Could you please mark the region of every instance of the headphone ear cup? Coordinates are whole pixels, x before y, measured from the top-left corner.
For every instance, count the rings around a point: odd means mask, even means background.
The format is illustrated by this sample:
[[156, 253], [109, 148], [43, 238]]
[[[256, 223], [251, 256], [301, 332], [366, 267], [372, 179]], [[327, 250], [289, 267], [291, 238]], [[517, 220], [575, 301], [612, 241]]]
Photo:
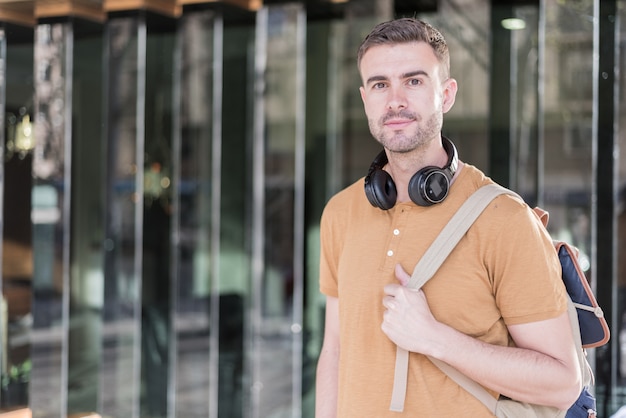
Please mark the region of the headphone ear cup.
[[436, 203], [441, 203], [447, 197], [450, 183], [450, 179], [442, 169], [432, 166], [428, 166], [415, 173], [410, 180], [408, 190], [410, 199], [419, 206], [430, 206]]
[[397, 198], [397, 191], [392, 178], [387, 172], [381, 169], [377, 169], [372, 171], [370, 175], [366, 178], [365, 187], [365, 193], [370, 203], [374, 206], [384, 210], [390, 209], [395, 205]]
[[425, 198], [423, 190], [424, 184], [424, 180], [433, 167], [425, 167], [414, 174], [411, 178], [409, 182], [408, 189], [410, 199], [416, 204], [420, 206], [430, 206], [433, 204]]

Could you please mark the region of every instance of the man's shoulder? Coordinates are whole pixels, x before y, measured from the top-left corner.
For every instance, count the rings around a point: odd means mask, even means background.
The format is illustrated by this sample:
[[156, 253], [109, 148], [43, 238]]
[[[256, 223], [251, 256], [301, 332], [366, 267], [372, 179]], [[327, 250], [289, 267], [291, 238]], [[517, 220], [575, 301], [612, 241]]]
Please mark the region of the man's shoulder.
[[[492, 223], [496, 222], [509, 223], [515, 219], [528, 219], [532, 218], [533, 212], [520, 195], [502, 194], [493, 199], [487, 206], [482, 217], [481, 215], [477, 222], [486, 218]], [[459, 205], [468, 198], [475, 192], [483, 186], [497, 183], [486, 175], [479, 169], [469, 164], [465, 164], [462, 171], [463, 176], [459, 180], [459, 187], [456, 192]]]
[[349, 185], [332, 196], [329, 200], [326, 205], [325, 211], [344, 211], [355, 206], [359, 206], [364, 204], [368, 204], [364, 189], [364, 178], [362, 177]]

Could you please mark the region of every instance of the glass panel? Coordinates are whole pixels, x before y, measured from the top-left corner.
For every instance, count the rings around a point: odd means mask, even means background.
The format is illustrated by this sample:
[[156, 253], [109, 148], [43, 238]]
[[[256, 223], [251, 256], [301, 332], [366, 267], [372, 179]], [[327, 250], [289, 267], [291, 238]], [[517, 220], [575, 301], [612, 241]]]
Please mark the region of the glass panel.
[[34, 415], [49, 416], [65, 416], [67, 395], [67, 334], [69, 301], [67, 295], [69, 288], [69, 239], [71, 144], [71, 93], [72, 78], [73, 32], [70, 23], [39, 24], [36, 29], [35, 52], [35, 82], [36, 90], [35, 113], [35, 135], [36, 141], [33, 164], [34, 186], [32, 196], [33, 245], [34, 261], [33, 284], [34, 297], [32, 345], [33, 349], [30, 405]]
[[[594, 135], [594, 67], [597, 62], [594, 52], [594, 0], [562, 1], [551, 0], [541, 3], [540, 14], [539, 42], [542, 48], [540, 66], [543, 76], [540, 86], [542, 93], [540, 108], [541, 124], [538, 161], [539, 179], [539, 205], [550, 213], [548, 229], [554, 239], [566, 241], [579, 248], [579, 262], [593, 289], [598, 285], [594, 280], [592, 229], [592, 194], [594, 190], [594, 144], [599, 140]], [[595, 388], [599, 415], [606, 415], [602, 405], [605, 390], [602, 386], [604, 371], [594, 365], [596, 350], [588, 350], [588, 358], [594, 367], [597, 378]], [[598, 354], [606, 350], [607, 344]]]
[[489, 27], [491, 23], [490, 2], [470, 1], [464, 3], [462, 7], [453, 1], [439, 1], [436, 13], [422, 14], [418, 16], [431, 23], [441, 31], [449, 45], [451, 65], [451, 76], [458, 81], [459, 90], [453, 107], [444, 117], [443, 131], [455, 144], [459, 153], [459, 158], [465, 162], [476, 166], [485, 172], [489, 171], [489, 95], [491, 55]]
[[[212, 152], [216, 144], [221, 144], [221, 137], [215, 121], [220, 119], [221, 106], [215, 106], [217, 86], [222, 86], [218, 76], [222, 57], [215, 51], [222, 42], [221, 19], [211, 10], [187, 12], [181, 20], [179, 28], [181, 62], [179, 70], [180, 86], [179, 144], [176, 153], [176, 195], [177, 215], [174, 235], [177, 245], [175, 249], [176, 268], [174, 325], [176, 338], [176, 399], [174, 416], [204, 417], [216, 415], [218, 406], [217, 397], [218, 389], [227, 391], [234, 380], [226, 381], [223, 388], [217, 382], [217, 372], [229, 364], [228, 358], [218, 359], [216, 346], [220, 335], [209, 330], [220, 329], [214, 321], [218, 319], [211, 307], [217, 306], [212, 289], [216, 283], [213, 279], [218, 262], [213, 246], [219, 245], [219, 212], [219, 180], [219, 161], [214, 161], [220, 154]], [[237, 333], [236, 329], [225, 328], [224, 333]], [[226, 398], [223, 403], [227, 405], [236, 399]]]
[[254, 148], [254, 196], [261, 199], [255, 200], [253, 262], [253, 315], [251, 343], [253, 368], [252, 408], [254, 416], [273, 417], [286, 415], [299, 416], [301, 412], [301, 382], [300, 378], [302, 339], [301, 304], [302, 280], [300, 246], [293, 241], [297, 237], [302, 239], [300, 217], [298, 210], [302, 184], [299, 174], [303, 163], [299, 158], [303, 144], [302, 105], [301, 96], [304, 92], [303, 63], [305, 22], [302, 8], [298, 5], [281, 5], [263, 8], [257, 15], [257, 75], [264, 75], [263, 80], [257, 79], [262, 96], [257, 96]]
[[103, 44], [102, 31], [99, 25], [75, 22], [73, 81], [72, 170], [72, 219], [70, 299], [69, 353], [68, 370], [68, 414], [77, 414], [98, 410], [99, 375], [102, 355], [102, 319], [104, 279], [103, 272], [104, 207], [103, 194], [105, 161], [102, 98], [102, 58]]
[[555, 205], [551, 213], [557, 219], [551, 219], [552, 230], [572, 235], [571, 239], [585, 254], [589, 254], [588, 232], [583, 219], [589, 216], [589, 195], [591, 188], [591, 126], [592, 107], [593, 25], [589, 16], [593, 15], [593, 2], [554, 2], [545, 3], [546, 68], [568, 68], [565, 76], [558, 76], [556, 71], [545, 71], [545, 131], [545, 166], [546, 178], [545, 189], [548, 206]]
[[[529, 203], [536, 202], [538, 175], [537, 159], [539, 112], [538, 72], [541, 49], [538, 44], [538, 21], [539, 9], [536, 5], [516, 7], [509, 4], [493, 5], [491, 15], [492, 59], [490, 71], [490, 175], [497, 181], [511, 188], [524, 196]], [[468, 97], [463, 89], [462, 97]]]
[[511, 74], [510, 78], [511, 104], [511, 133], [512, 137], [510, 166], [511, 180], [510, 187], [525, 197], [529, 204], [536, 200], [538, 181], [538, 155], [539, 103], [540, 99], [538, 66], [540, 61], [540, 50], [537, 39], [539, 20], [539, 11], [537, 6], [513, 7], [511, 16], [503, 16], [503, 20], [493, 25], [505, 26], [505, 30], [510, 31], [511, 47]]
[[27, 29], [28, 37], [24, 40], [12, 38], [16, 28], [1, 26], [0, 31], [0, 90], [0, 111], [2, 146], [2, 197], [2, 299], [0, 328], [2, 340], [0, 369], [1, 373], [0, 412], [27, 405], [31, 365], [31, 349], [29, 337], [32, 326], [32, 313], [31, 308], [33, 268], [31, 212], [33, 128], [33, 78], [34, 61], [33, 28]]
[[[9, 379], [9, 367], [7, 363], [10, 357], [7, 352], [8, 346], [8, 323], [9, 325], [8, 309], [9, 299], [14, 299], [5, 294], [5, 287], [4, 283], [6, 275], [4, 269], [4, 259], [0, 257], [3, 261], [2, 266], [2, 274], [0, 277], [0, 295], [2, 295], [0, 302], [0, 393], [0, 411], [7, 403], [5, 392], [12, 383]], [[5, 150], [7, 133], [6, 124], [6, 74], [7, 44], [5, 28], [0, 25], [0, 132], [0, 207], [4, 212], [4, 182]], [[3, 236], [3, 240], [0, 243], [0, 256], [3, 254], [4, 240], [3, 216], [0, 220], [0, 232]], [[27, 400], [19, 400], [18, 404], [27, 404]]]
[[[364, 35], [369, 31], [384, 18], [373, 16], [374, 10], [372, 8], [366, 16], [348, 16], [347, 23], [346, 45], [343, 52], [342, 81], [344, 86], [342, 93], [343, 119], [339, 122], [343, 128], [338, 144], [328, 144], [335, 147], [327, 149], [327, 155], [331, 156], [329, 162], [331, 169], [335, 163], [337, 168], [333, 174], [338, 178], [333, 183], [329, 183], [329, 187], [341, 189], [352, 183], [366, 174], [371, 161], [380, 150], [380, 146], [377, 141], [372, 138], [363, 108], [363, 103], [359, 93], [359, 88], [362, 84], [360, 75], [358, 71], [356, 53]], [[348, 14], [362, 12], [356, 2], [349, 2]], [[335, 151], [341, 159], [335, 161], [333, 156]], [[329, 196], [339, 190], [328, 190]]]
[[581, 263], [588, 276], [590, 271], [591, 237], [590, 221], [591, 217], [592, 162], [592, 150], [593, 52], [593, 0], [583, 1], [546, 1], [542, 10], [545, 27], [539, 29], [546, 35], [541, 41], [545, 44], [544, 78], [542, 87], [544, 92], [542, 113], [543, 125], [543, 148], [540, 155], [544, 160], [544, 166], [538, 168], [544, 172], [542, 207], [550, 212], [549, 230], [554, 238], [564, 240], [578, 247], [581, 253]]
[[620, 69], [626, 68], [626, 27], [624, 23], [626, 19], [626, 3], [617, 1], [619, 29], [618, 40], [619, 59], [616, 63], [619, 84], [618, 105], [619, 110], [617, 124], [620, 128], [618, 143], [619, 155], [617, 163], [618, 175], [618, 192], [616, 205], [617, 219], [617, 305], [615, 309], [617, 319], [616, 324], [612, 329], [612, 335], [613, 345], [617, 346], [617, 355], [613, 363], [617, 369], [616, 374], [617, 387], [613, 388], [613, 399], [611, 412], [626, 404], [626, 150], [626, 73]]
[[[141, 336], [142, 340], [141, 367], [142, 378], [141, 399], [141, 415], [153, 418], [165, 417], [167, 413], [171, 328], [170, 323], [171, 293], [172, 289], [170, 259], [171, 208], [172, 200], [171, 188], [172, 162], [172, 94], [174, 46], [174, 21], [163, 17], [158, 18], [148, 15], [148, 32], [145, 62], [146, 74], [145, 85], [159, 88], [148, 88], [138, 96], [138, 101], [145, 100], [145, 116], [144, 195], [142, 274], [142, 319]], [[145, 66], [143, 62], [138, 61], [139, 67]], [[144, 84], [139, 77], [139, 87]]]
[[[249, 364], [249, 358], [244, 359], [244, 340], [245, 330], [250, 324], [245, 310], [251, 303], [250, 274], [251, 264], [250, 259], [251, 241], [250, 236], [251, 212], [255, 206], [251, 200], [250, 184], [252, 176], [252, 169], [250, 147], [252, 135], [252, 122], [253, 107], [250, 99], [253, 84], [252, 67], [254, 60], [254, 26], [225, 21], [224, 25], [223, 54], [223, 85], [227, 87], [222, 96], [222, 110], [214, 109], [216, 120], [221, 113], [222, 127], [221, 157], [213, 156], [214, 162], [221, 160], [219, 234], [219, 269], [216, 278], [219, 291], [219, 353], [218, 416], [238, 418], [252, 414], [249, 399], [251, 376], [245, 366]], [[220, 41], [216, 38], [216, 52]]]
[[143, 219], [144, 141], [144, 114], [145, 98], [143, 94], [145, 83], [146, 26], [144, 17], [128, 16], [112, 18], [107, 24], [106, 48], [108, 57], [107, 92], [107, 185], [105, 199], [106, 211], [105, 230], [104, 333], [101, 384], [101, 415], [139, 418], [140, 380], [142, 252]]
[[340, 153], [343, 128], [344, 73], [341, 69], [345, 61], [354, 63], [354, 59], [344, 56], [344, 46], [346, 42], [346, 23], [342, 21], [308, 21], [307, 26], [307, 46], [306, 137], [307, 144], [306, 175], [307, 179], [306, 186], [307, 199], [306, 206], [305, 269], [303, 355], [302, 377], [303, 393], [302, 417], [313, 418], [315, 413], [315, 372], [323, 335], [325, 298], [319, 294], [319, 221], [324, 206], [329, 196], [338, 191], [341, 178], [338, 162], [342, 160]]

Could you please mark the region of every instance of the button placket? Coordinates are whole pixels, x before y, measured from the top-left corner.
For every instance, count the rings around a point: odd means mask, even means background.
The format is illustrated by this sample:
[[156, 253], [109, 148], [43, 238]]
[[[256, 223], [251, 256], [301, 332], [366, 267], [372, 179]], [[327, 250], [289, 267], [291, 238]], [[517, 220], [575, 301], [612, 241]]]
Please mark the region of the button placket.
[[401, 241], [401, 232], [408, 216], [410, 211], [406, 208], [402, 208], [397, 211], [394, 217], [394, 221], [391, 225], [390, 234], [391, 234], [388, 241], [389, 244], [386, 253], [386, 262], [387, 268], [393, 268], [397, 262], [394, 257], [395, 257]]

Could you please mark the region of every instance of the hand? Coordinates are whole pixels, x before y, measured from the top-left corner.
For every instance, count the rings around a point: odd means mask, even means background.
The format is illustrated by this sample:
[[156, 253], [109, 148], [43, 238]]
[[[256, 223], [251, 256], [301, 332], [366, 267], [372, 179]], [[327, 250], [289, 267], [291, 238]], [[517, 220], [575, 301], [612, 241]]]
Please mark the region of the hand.
[[406, 287], [410, 277], [401, 266], [397, 265], [395, 271], [399, 284], [392, 284], [385, 286], [383, 304], [386, 309], [383, 315], [382, 331], [398, 346], [409, 351], [427, 354], [432, 350], [434, 340], [438, 333], [437, 328], [439, 324], [432, 314], [423, 291], [412, 289]]

